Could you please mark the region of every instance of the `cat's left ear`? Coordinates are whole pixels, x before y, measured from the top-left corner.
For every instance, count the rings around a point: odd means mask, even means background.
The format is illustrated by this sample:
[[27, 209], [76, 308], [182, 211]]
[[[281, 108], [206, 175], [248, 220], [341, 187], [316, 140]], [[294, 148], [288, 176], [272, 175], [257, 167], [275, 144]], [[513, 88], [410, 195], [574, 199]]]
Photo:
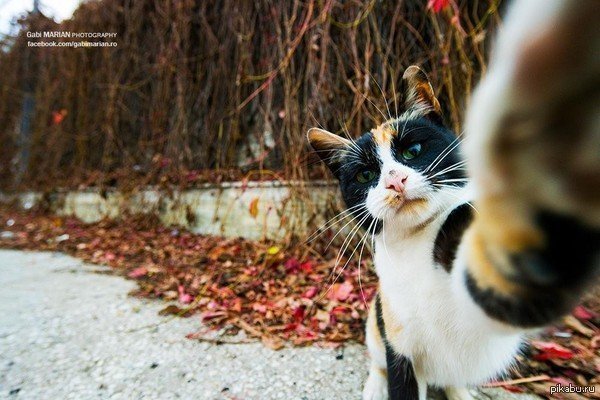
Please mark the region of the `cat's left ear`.
[[335, 134], [319, 128], [311, 128], [307, 133], [308, 140], [311, 146], [336, 177], [339, 178], [339, 172], [344, 154], [345, 154], [352, 144], [350, 140], [341, 137]]
[[442, 114], [440, 104], [435, 95], [431, 84], [425, 72], [414, 64], [406, 69], [403, 75], [403, 79], [405, 87], [405, 108], [406, 112], [413, 113], [415, 117], [426, 117], [438, 123], [442, 123]]

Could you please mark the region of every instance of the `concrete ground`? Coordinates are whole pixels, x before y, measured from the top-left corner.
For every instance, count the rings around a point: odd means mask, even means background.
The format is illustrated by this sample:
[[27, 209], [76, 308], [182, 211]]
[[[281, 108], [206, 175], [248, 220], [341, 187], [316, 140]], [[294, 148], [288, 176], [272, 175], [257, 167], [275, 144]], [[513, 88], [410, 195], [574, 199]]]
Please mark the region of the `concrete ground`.
[[[276, 399], [358, 399], [366, 373], [367, 359], [364, 346], [350, 345], [341, 350], [328, 350], [315, 347], [303, 348], [287, 348], [275, 352], [258, 343], [214, 345], [186, 339], [184, 335], [198, 330], [200, 324], [196, 317], [187, 319], [161, 317], [156, 315], [165, 303], [137, 299], [126, 296], [136, 283], [118, 277], [100, 273], [103, 269], [60, 254], [0, 250], [0, 399], [259, 399], [263, 400]], [[483, 399], [512, 399], [517, 397], [500, 390], [492, 390], [479, 397]], [[529, 395], [518, 399], [536, 399]]]

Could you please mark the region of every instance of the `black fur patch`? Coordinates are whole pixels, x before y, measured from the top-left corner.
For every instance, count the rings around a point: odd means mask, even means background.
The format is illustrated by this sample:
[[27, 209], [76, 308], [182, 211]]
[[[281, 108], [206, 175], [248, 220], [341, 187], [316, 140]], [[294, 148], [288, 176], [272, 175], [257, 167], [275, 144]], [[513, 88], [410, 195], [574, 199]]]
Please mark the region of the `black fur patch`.
[[574, 287], [587, 283], [592, 277], [594, 270], [598, 271], [600, 254], [600, 230], [592, 228], [571, 217], [545, 211], [540, 211], [536, 217], [536, 223], [545, 236], [546, 245], [543, 249], [530, 251], [512, 256], [512, 260], [520, 274], [519, 280], [546, 287]]
[[478, 287], [473, 277], [467, 272], [465, 277], [467, 289], [473, 299], [489, 317], [516, 326], [528, 328], [537, 327], [552, 322], [567, 312], [575, 305], [577, 298], [564, 291], [554, 291], [539, 287], [530, 287], [519, 295], [506, 297], [490, 289], [483, 290]]
[[434, 261], [442, 266], [447, 272], [451, 271], [453, 262], [455, 258], [457, 249], [464, 232], [472, 222], [473, 216], [473, 210], [469, 204], [462, 204], [454, 209], [448, 216], [437, 235], [434, 246]]
[[517, 274], [511, 279], [523, 288], [509, 297], [503, 296], [491, 289], [481, 290], [469, 272], [466, 276], [466, 286], [472, 297], [490, 317], [516, 325], [526, 327], [534, 327], [546, 324], [566, 313], [575, 305], [584, 289], [595, 282], [598, 271], [598, 260], [600, 249], [600, 231], [589, 227], [571, 217], [558, 215], [544, 211], [539, 213], [536, 219], [537, 225], [545, 234], [546, 246], [542, 249], [534, 249], [510, 256]]
[[[399, 122], [396, 127], [397, 133], [392, 142], [392, 154], [397, 161], [418, 171], [423, 172], [433, 164], [436, 164], [424, 175], [434, 184], [446, 179], [456, 179], [467, 178], [464, 168], [453, 169], [452, 167], [462, 160], [457, 136], [451, 131], [425, 117]], [[413, 159], [407, 160], [402, 155], [404, 149], [417, 142], [421, 144], [421, 153]], [[438, 185], [457, 186], [463, 186], [464, 182], [445, 182]], [[446, 169], [449, 170], [436, 176], [432, 176]]]
[[419, 400], [418, 393], [418, 384], [415, 376], [414, 369], [410, 360], [403, 356], [396, 353], [387, 340], [385, 330], [385, 323], [383, 319], [380, 297], [378, 293], [375, 300], [376, 316], [378, 329], [385, 345], [388, 380], [388, 390], [389, 400]]
[[[351, 208], [360, 204], [365, 204], [368, 193], [370, 189], [376, 186], [379, 180], [381, 169], [381, 161], [377, 152], [377, 145], [374, 140], [372, 133], [364, 133], [355, 143], [358, 149], [351, 149], [345, 156], [336, 175], [340, 182], [340, 187], [343, 199], [347, 207]], [[365, 183], [359, 182], [356, 178], [357, 174], [365, 170], [370, 170], [375, 172], [376, 176], [372, 181]], [[366, 215], [362, 214], [365, 208], [361, 207], [357, 207], [353, 209], [352, 214], [358, 218], [357, 223]], [[363, 221], [362, 226], [365, 230], [368, 229], [373, 221], [373, 217], [370, 215]], [[379, 232], [382, 226], [381, 222], [377, 222], [375, 227], [375, 233]]]

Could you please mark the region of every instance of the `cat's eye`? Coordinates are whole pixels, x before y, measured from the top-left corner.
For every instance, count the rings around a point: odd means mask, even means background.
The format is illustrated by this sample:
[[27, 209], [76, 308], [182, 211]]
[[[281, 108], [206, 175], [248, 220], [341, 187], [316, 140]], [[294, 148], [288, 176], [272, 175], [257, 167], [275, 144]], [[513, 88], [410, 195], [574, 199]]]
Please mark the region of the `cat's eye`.
[[414, 143], [409, 146], [403, 150], [402, 155], [403, 158], [407, 160], [411, 160], [417, 157], [421, 152], [422, 147], [420, 143]]
[[359, 172], [356, 176], [356, 180], [360, 183], [367, 183], [375, 179], [377, 175], [375, 171], [371, 170], [364, 170]]

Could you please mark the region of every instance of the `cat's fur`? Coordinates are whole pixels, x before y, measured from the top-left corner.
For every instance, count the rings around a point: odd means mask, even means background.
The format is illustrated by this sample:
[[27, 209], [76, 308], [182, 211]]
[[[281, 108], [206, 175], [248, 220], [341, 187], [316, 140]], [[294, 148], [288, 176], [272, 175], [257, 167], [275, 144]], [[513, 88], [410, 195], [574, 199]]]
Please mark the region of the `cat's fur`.
[[[492, 61], [489, 74], [477, 92], [466, 123], [470, 172], [475, 182], [467, 183], [456, 136], [443, 126], [440, 107], [425, 74], [414, 65], [405, 71], [405, 112], [353, 141], [316, 128], [307, 133], [311, 144], [339, 180], [345, 202], [360, 224], [375, 238], [374, 264], [381, 284], [367, 321], [367, 342], [372, 362], [363, 394], [364, 399], [425, 399], [428, 384], [446, 388], [449, 399], [470, 398], [464, 386], [479, 384], [503, 373], [512, 363], [527, 330], [547, 323], [570, 309], [597, 272], [600, 241], [599, 198], [598, 108], [589, 107], [584, 98], [598, 104], [597, 56], [592, 58], [591, 74], [579, 78], [597, 86], [555, 87], [543, 81], [523, 84], [521, 68], [540, 69], [551, 75], [554, 64], [539, 66], [547, 59], [530, 56], [531, 61], [521, 61], [532, 51], [552, 38], [541, 37], [541, 45], [524, 40], [532, 29], [546, 28], [568, 17], [562, 29], [580, 39], [599, 39], [596, 31], [573, 26], [573, 1], [544, 1], [543, 13], [530, 4], [517, 3], [506, 24], [507, 34], [499, 39], [499, 52], [510, 60]], [[577, 115], [579, 148], [564, 137], [571, 132], [565, 126], [547, 121], [568, 122]], [[582, 152], [582, 161], [560, 160], [562, 145]], [[563, 115], [547, 114], [545, 107], [557, 106], [565, 97], [570, 108]], [[421, 147], [416, 157], [406, 152], [417, 142]], [[591, 58], [584, 58], [580, 69], [585, 72]], [[584, 190], [587, 184], [596, 184], [596, 192]], [[590, 13], [594, 6], [588, 3], [580, 7]], [[581, 145], [595, 146], [591, 151]], [[564, 162], [568, 171], [560, 171]], [[581, 108], [589, 112], [574, 113]]]

